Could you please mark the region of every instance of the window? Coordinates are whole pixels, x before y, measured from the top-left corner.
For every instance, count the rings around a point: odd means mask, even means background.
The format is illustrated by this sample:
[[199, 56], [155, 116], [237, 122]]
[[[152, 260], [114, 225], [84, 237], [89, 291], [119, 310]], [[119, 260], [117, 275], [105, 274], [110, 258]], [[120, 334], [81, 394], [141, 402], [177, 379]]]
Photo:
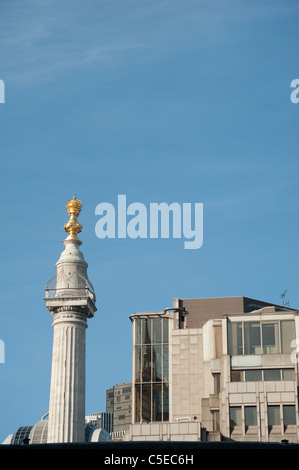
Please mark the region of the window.
[[282, 405], [282, 416], [281, 413], [281, 405], [273, 405], [268, 407], [268, 421], [269, 431], [271, 432], [273, 426], [281, 426], [281, 415], [283, 419], [284, 432], [287, 430], [288, 426], [292, 426], [296, 425], [296, 409], [295, 405]]
[[142, 320], [143, 321], [142, 330], [142, 343], [145, 344], [150, 344], [151, 342], [151, 327], [150, 329], [151, 323], [151, 319], [147, 318]]
[[156, 382], [161, 382], [162, 380], [162, 362], [163, 358], [162, 353], [162, 345], [160, 344], [154, 344], [153, 347], [153, 364], [152, 362], [153, 370], [153, 381]]
[[168, 320], [167, 318], [163, 318], [162, 321], [163, 337], [163, 343], [168, 343]]
[[280, 322], [281, 326], [281, 352], [284, 353], [291, 353], [292, 349], [291, 344], [292, 340], [295, 339], [295, 322], [292, 320], [284, 320]]
[[293, 369], [282, 369], [282, 380], [287, 381], [294, 381], [295, 379], [295, 370]]
[[215, 394], [219, 394], [220, 392], [220, 373], [215, 373], [213, 374], [214, 380], [214, 392]]
[[295, 405], [283, 405], [283, 416], [284, 426], [285, 428], [290, 425], [296, 425], [296, 414]]
[[258, 369], [236, 370], [231, 370], [231, 382], [256, 381], [295, 381], [295, 372], [294, 368], [286, 368], [284, 369]]
[[257, 408], [255, 405], [245, 405], [241, 406], [232, 406], [229, 408], [230, 428], [230, 434], [234, 433], [237, 434], [250, 432], [254, 433], [258, 432], [256, 428], [258, 423]]
[[240, 322], [229, 322], [228, 325], [228, 344], [229, 352], [227, 352], [231, 355], [241, 355], [243, 354], [242, 323]]
[[168, 346], [167, 344], [163, 344], [163, 353], [162, 357], [163, 371], [163, 382], [167, 382], [169, 378], [169, 357]]
[[162, 398], [162, 384], [160, 383], [155, 383], [152, 388], [153, 390], [153, 421], [162, 421], [162, 407], [163, 403]]
[[248, 380], [249, 382], [254, 381], [262, 381], [262, 370], [246, 370], [245, 373], [245, 379], [246, 383]]
[[142, 386], [142, 391], [141, 414], [142, 418], [140, 419], [147, 421], [151, 421], [151, 384], [145, 384], [143, 385]]
[[249, 355], [254, 354], [260, 354], [261, 352], [261, 345], [260, 326], [260, 322], [245, 322], [244, 325], [244, 353]]
[[244, 371], [240, 370], [232, 370], [231, 373], [231, 382], [243, 382], [244, 380]]
[[151, 345], [142, 346], [141, 352], [142, 354], [141, 360], [142, 374], [142, 381], [145, 382], [150, 382], [151, 378], [151, 374], [152, 354]]
[[155, 318], [150, 321], [152, 321], [153, 335], [153, 342], [154, 344], [158, 344], [162, 343], [162, 336], [161, 319], [159, 318]]
[[135, 349], [135, 381], [137, 382], [141, 382], [141, 369], [142, 371], [141, 364], [142, 364], [141, 359], [141, 346], [136, 346]]
[[169, 363], [168, 340], [168, 318], [153, 318], [147, 317], [135, 319], [135, 343], [136, 345], [134, 349], [135, 367], [134, 377], [135, 381], [135, 386], [134, 390], [135, 396], [135, 421], [167, 421], [169, 413], [168, 397]]
[[264, 354], [274, 354], [279, 353], [279, 326], [278, 322], [274, 322], [272, 323], [263, 323], [262, 326], [263, 351]]
[[140, 344], [142, 343], [141, 338], [141, 321], [140, 319], [136, 319], [135, 322], [135, 342], [136, 344]]
[[281, 379], [281, 370], [279, 369], [265, 369], [264, 372], [264, 380], [267, 381], [280, 381]]
[[244, 412], [245, 418], [245, 430], [246, 430], [251, 426], [256, 426], [257, 424], [257, 410], [256, 406], [245, 406]]
[[141, 399], [142, 395], [141, 390], [141, 386], [140, 384], [136, 384], [135, 387], [135, 420], [136, 422], [140, 422], [141, 420]]
[[163, 421], [168, 421], [169, 419], [169, 388], [168, 384], [164, 382], [163, 385]]
[[233, 406], [235, 407], [230, 407], [229, 411], [230, 425], [231, 432], [233, 432], [234, 428], [236, 427], [240, 427], [242, 424], [242, 417], [241, 406]]
[[264, 321], [228, 322], [228, 355], [236, 355], [273, 354], [281, 353], [288, 354], [292, 351], [291, 344], [292, 341], [295, 337], [295, 324], [294, 320], [280, 320], [275, 321]]
[[269, 428], [280, 425], [280, 406], [278, 405], [271, 405], [269, 406], [268, 407], [268, 424]]

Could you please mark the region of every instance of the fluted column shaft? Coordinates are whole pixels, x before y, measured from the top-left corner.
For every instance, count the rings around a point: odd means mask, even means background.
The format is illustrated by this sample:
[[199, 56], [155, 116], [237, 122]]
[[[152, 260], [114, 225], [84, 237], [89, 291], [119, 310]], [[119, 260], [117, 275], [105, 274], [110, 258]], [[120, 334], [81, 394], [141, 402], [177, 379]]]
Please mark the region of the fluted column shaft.
[[74, 307], [64, 307], [64, 309], [60, 309], [53, 315], [54, 319], [53, 326], [54, 331], [50, 398], [49, 413], [48, 442], [84, 442], [85, 436], [85, 342], [87, 323], [85, 314], [76, 310]]

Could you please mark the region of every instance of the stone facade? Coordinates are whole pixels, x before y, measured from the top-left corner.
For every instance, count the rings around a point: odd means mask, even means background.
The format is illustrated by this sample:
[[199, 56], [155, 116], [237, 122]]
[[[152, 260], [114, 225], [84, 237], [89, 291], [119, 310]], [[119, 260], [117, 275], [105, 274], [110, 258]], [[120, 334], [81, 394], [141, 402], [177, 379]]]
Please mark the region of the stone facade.
[[70, 218], [69, 222], [64, 226], [69, 235], [64, 241], [65, 248], [56, 264], [56, 276], [47, 284], [45, 302], [53, 318], [53, 348], [49, 411], [48, 443], [79, 442], [85, 442], [85, 348], [87, 319], [93, 317], [95, 310], [95, 295], [87, 274], [87, 264], [79, 247], [82, 243], [77, 236], [83, 227], [76, 221], [82, 206], [81, 202], [75, 198], [67, 202], [67, 208]]
[[129, 433], [126, 434], [126, 440], [139, 441], [202, 441], [202, 428], [200, 423], [188, 422], [158, 423], [149, 424], [145, 423], [137, 424], [133, 424], [130, 429]]
[[201, 398], [203, 395], [203, 370], [201, 366], [203, 359], [203, 349], [202, 347], [203, 337], [201, 329], [191, 329], [173, 330], [171, 335], [172, 341], [172, 420], [187, 416], [201, 420]]

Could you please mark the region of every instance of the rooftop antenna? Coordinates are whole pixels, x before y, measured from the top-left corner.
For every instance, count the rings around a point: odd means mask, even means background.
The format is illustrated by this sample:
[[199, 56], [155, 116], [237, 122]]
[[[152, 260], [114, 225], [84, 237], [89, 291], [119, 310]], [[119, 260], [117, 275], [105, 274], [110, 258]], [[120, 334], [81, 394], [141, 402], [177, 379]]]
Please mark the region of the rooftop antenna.
[[285, 290], [281, 295], [282, 301], [283, 303], [283, 307], [288, 307], [289, 305], [289, 301], [286, 301], [286, 294], [287, 290]]

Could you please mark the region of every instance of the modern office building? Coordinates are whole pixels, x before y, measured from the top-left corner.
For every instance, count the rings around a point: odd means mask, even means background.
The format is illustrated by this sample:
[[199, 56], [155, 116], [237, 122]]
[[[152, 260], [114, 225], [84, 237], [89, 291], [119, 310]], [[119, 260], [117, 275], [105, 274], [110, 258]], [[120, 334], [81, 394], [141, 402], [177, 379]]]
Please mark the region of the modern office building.
[[258, 441], [273, 442], [285, 440], [299, 443], [298, 394], [298, 379], [296, 341], [299, 337], [299, 316], [296, 310], [244, 297], [193, 299], [174, 299], [173, 307], [157, 312], [138, 313], [131, 316], [133, 335], [132, 425], [125, 435], [124, 440], [185, 440], [189, 441], [210, 440]]
[[113, 415], [113, 435], [120, 437], [129, 427], [132, 422], [132, 384], [127, 382], [115, 385], [106, 391], [106, 412]]

